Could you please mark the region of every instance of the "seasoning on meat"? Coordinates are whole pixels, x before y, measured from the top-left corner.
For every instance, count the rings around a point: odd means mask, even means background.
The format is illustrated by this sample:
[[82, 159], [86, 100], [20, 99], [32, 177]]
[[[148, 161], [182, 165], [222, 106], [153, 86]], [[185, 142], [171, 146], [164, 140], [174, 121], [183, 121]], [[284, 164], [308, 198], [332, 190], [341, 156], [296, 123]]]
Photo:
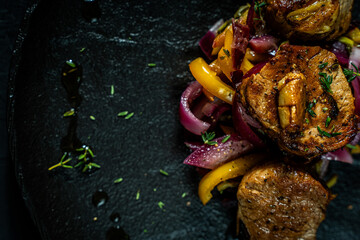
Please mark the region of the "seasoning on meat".
[[326, 187], [304, 170], [292, 166], [284, 163], [276, 162], [268, 162], [253, 169], [244, 176], [239, 186], [237, 194], [238, 202], [238, 217], [242, 220], [246, 227], [251, 239], [255, 239], [259, 240], [263, 239], [274, 240], [278, 239], [282, 240], [299, 239], [310, 240], [316, 238], [316, 232], [318, 227], [325, 217], [326, 208], [331, 199], [331, 195]]
[[260, 123], [265, 133], [279, 145], [281, 149], [290, 153], [310, 159], [326, 152], [333, 151], [348, 144], [357, 131], [357, 118], [355, 114], [354, 98], [350, 86], [345, 77], [335, 55], [328, 51], [319, 47], [293, 46], [295, 45], [284, 44], [275, 56], [262, 69], [258, 74], [245, 78], [238, 88], [240, 97], [237, 98], [248, 111], [250, 115]]

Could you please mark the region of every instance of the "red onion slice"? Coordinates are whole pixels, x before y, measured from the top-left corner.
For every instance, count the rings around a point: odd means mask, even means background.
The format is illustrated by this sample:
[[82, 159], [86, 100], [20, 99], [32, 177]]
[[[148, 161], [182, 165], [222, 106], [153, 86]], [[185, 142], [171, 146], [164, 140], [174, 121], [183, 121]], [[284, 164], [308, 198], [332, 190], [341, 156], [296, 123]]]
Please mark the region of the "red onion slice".
[[190, 108], [192, 102], [202, 94], [202, 87], [196, 80], [189, 85], [183, 93], [181, 97], [179, 111], [179, 116], [181, 124], [189, 131], [197, 135], [201, 135], [201, 133], [205, 132], [209, 129], [210, 125], [211, 124], [204, 121], [203, 121], [196, 117], [195, 116], [192, 112]]
[[249, 45], [251, 49], [257, 53], [268, 53], [274, 50], [278, 49], [277, 43], [278, 41], [276, 38], [270, 35], [262, 35], [264, 36], [256, 37], [254, 38], [249, 41]]
[[343, 149], [339, 149], [333, 152], [329, 152], [321, 156], [322, 161], [323, 160], [326, 160], [331, 161], [331, 160], [344, 162], [347, 163], [352, 164], [353, 162], [353, 158], [352, 156], [347, 150]]
[[208, 169], [214, 169], [220, 165], [239, 157], [249, 152], [254, 149], [253, 145], [248, 141], [239, 137], [238, 135], [234, 134], [225, 142], [222, 142], [225, 136], [212, 140], [217, 142], [217, 146], [215, 145], [209, 145], [205, 144], [199, 147], [184, 160], [184, 164], [195, 166]]
[[261, 148], [265, 147], [264, 143], [251, 128], [247, 123], [244, 118], [244, 116], [241, 112], [243, 108], [238, 100], [238, 97], [235, 97], [232, 107], [233, 120], [235, 129], [239, 134], [239, 135], [245, 139], [249, 140], [254, 146]]
[[244, 79], [251, 76], [251, 75], [259, 73], [264, 66], [266, 65], [267, 61], [265, 62], [261, 62], [257, 64], [246, 73], [243, 77], [243, 79]]
[[337, 41], [332, 44], [329, 50], [331, 52], [335, 54], [341, 66], [346, 67], [348, 66], [349, 62], [349, 56], [346, 47], [346, 45], [342, 43]]

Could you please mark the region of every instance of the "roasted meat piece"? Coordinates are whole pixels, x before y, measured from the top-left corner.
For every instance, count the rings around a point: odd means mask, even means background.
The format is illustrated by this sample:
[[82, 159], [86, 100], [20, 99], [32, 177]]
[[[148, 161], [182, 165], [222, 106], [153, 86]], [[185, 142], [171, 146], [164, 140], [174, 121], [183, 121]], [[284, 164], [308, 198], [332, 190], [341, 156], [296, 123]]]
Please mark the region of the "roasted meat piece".
[[311, 159], [326, 152], [333, 151], [346, 145], [350, 141], [357, 131], [357, 118], [354, 112], [354, 99], [351, 88], [344, 75], [335, 55], [328, 51], [319, 47], [309, 47], [284, 44], [273, 59], [264, 66], [260, 72], [245, 79], [238, 88], [238, 95], [234, 101], [240, 101], [249, 114], [261, 124], [265, 133], [279, 145], [281, 149], [298, 156]]
[[343, 34], [348, 29], [351, 19], [351, 13], [353, 2], [353, 0], [263, 0], [267, 3], [265, 11], [265, 16], [269, 25], [288, 39], [311, 41], [316, 40], [332, 40]]
[[287, 164], [278, 162], [269, 162], [253, 169], [244, 176], [239, 186], [237, 194], [238, 202], [238, 216], [245, 225], [250, 236], [250, 239], [264, 239], [273, 240], [278, 239], [285, 240], [301, 239], [308, 240], [316, 238], [316, 232], [318, 227], [325, 217], [326, 208], [331, 199], [331, 195], [327, 188], [305, 171]]

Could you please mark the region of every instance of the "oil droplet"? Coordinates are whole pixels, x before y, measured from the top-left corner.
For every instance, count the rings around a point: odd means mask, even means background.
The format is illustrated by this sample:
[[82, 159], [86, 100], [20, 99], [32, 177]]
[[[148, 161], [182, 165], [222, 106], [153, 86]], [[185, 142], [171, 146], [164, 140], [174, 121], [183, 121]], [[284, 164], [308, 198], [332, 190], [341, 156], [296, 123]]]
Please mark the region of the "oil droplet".
[[114, 213], [110, 215], [110, 220], [116, 223], [118, 223], [120, 220], [120, 214], [118, 213]]
[[118, 227], [112, 227], [107, 231], [106, 236], [106, 240], [129, 240], [130, 238], [128, 234], [122, 229], [124, 228]]
[[108, 198], [108, 197], [107, 193], [100, 189], [101, 190], [99, 190], [93, 194], [92, 198], [92, 202], [94, 206], [99, 207], [103, 205], [107, 202]]

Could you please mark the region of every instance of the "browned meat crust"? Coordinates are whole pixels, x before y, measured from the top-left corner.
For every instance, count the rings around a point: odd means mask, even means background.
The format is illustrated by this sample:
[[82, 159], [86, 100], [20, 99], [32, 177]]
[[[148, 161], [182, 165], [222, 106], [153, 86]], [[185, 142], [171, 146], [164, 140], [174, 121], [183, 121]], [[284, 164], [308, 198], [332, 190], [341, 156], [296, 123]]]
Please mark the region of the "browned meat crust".
[[349, 26], [351, 19], [351, 11], [353, 3], [353, 0], [266, 0], [267, 5], [266, 10], [266, 16], [267, 22], [272, 28], [276, 30], [288, 39], [313, 41], [316, 40], [332, 40], [345, 33]]
[[330, 200], [331, 196], [327, 188], [305, 171], [291, 166], [284, 163], [268, 163], [253, 169], [244, 176], [239, 186], [237, 194], [239, 210], [238, 215], [245, 225], [249, 233], [251, 239], [267, 239], [271, 240], [278, 239], [284, 240], [289, 239], [315, 239], [317, 228], [324, 219], [326, 208]]
[[[273, 59], [257, 74], [245, 79], [239, 87], [240, 101], [253, 117], [262, 124], [264, 132], [279, 145], [281, 149], [296, 155], [311, 159], [326, 152], [333, 151], [346, 145], [350, 141], [357, 131], [357, 119], [354, 113], [354, 98], [350, 87], [334, 54], [319, 47], [295, 46], [284, 44]], [[333, 80], [328, 91], [321, 82], [319, 73], [325, 73], [322, 75]], [[328, 64], [323, 68], [319, 69], [321, 64]]]

